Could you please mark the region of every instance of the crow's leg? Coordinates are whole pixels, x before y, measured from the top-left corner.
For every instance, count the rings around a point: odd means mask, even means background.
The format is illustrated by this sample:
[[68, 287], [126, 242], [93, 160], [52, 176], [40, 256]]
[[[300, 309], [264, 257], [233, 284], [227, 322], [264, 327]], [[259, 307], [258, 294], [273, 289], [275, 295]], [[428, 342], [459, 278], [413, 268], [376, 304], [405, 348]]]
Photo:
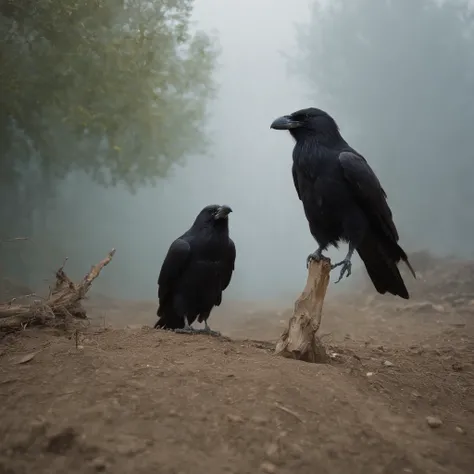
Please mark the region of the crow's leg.
[[199, 332], [196, 330], [191, 326], [189, 324], [187, 317], [187, 315], [185, 315], [184, 318], [184, 328], [180, 329], [175, 329], [174, 332], [179, 333], [193, 334]]
[[208, 326], [207, 320], [204, 320], [205, 327], [200, 331], [202, 332], [211, 335], [216, 336], [220, 336], [221, 334], [220, 332], [212, 330], [209, 325]]
[[351, 271], [352, 267], [351, 259], [355, 250], [355, 246], [351, 243], [349, 243], [349, 249], [347, 254], [343, 260], [331, 266], [331, 270], [337, 267], [342, 266], [340, 273], [339, 278], [335, 283], [337, 283], [341, 281], [345, 274], [347, 278], [351, 275]]
[[306, 264], [307, 268], [308, 268], [311, 261], [315, 261], [318, 262], [322, 260], [329, 260], [327, 256], [322, 255], [322, 251], [324, 250], [324, 246], [319, 246], [319, 248], [314, 252], [308, 255], [307, 259], [306, 260]]

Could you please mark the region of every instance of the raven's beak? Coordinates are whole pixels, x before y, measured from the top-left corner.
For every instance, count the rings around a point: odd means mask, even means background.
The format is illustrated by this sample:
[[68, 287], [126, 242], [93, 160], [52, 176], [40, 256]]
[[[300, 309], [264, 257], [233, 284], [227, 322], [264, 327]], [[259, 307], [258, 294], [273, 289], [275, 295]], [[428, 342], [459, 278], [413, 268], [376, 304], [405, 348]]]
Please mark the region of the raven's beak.
[[223, 205], [224, 206], [220, 206], [217, 212], [214, 217], [216, 220], [220, 219], [227, 218], [228, 214], [232, 212], [232, 210], [229, 206]]
[[274, 120], [270, 127], [271, 129], [280, 130], [288, 130], [300, 127], [301, 126], [300, 122], [292, 119], [292, 117], [287, 115], [288, 116], [283, 116], [278, 118]]

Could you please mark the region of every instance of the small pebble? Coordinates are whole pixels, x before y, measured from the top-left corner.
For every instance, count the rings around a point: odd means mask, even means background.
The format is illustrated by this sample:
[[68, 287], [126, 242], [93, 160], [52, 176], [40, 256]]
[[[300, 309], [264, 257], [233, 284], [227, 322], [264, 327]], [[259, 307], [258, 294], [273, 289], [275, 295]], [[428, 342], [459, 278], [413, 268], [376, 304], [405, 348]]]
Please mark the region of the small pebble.
[[456, 429], [456, 433], [457, 432], [460, 434], [465, 434], [465, 430], [462, 427], [458, 426], [454, 429]]
[[437, 428], [441, 426], [442, 424], [442, 422], [440, 418], [433, 416], [429, 416], [425, 418], [428, 424], [431, 428]]
[[229, 421], [233, 422], [238, 423], [243, 421], [243, 418], [241, 416], [229, 414], [228, 413], [227, 417]]
[[268, 445], [266, 451], [266, 456], [268, 456], [270, 458], [275, 458], [278, 453], [279, 449], [277, 444], [276, 443], [272, 443]]
[[268, 474], [272, 474], [276, 472], [276, 466], [273, 464], [269, 462], [264, 462], [260, 465], [260, 469], [264, 472]]
[[366, 376], [369, 377], [373, 376], [373, 372], [368, 372], [367, 371]]
[[304, 453], [304, 449], [298, 444], [294, 443], [290, 445], [290, 447], [291, 451], [296, 455], [300, 456]]
[[391, 362], [387, 360], [385, 361], [384, 361], [383, 365], [387, 367], [392, 367], [394, 364]]
[[105, 461], [101, 458], [96, 458], [92, 463], [93, 468], [98, 472], [102, 472], [106, 470], [107, 469], [107, 465]]
[[262, 416], [253, 416], [251, 420], [257, 424], [261, 425], [265, 425], [268, 421], [268, 419]]

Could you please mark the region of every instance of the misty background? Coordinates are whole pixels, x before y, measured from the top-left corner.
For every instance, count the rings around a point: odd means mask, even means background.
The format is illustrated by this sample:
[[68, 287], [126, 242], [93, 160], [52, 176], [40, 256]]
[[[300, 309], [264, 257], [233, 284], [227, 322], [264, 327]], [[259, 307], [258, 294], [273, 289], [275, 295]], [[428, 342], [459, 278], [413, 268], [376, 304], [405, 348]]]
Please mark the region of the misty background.
[[[225, 298], [292, 300], [305, 281], [305, 257], [316, 248], [291, 179], [292, 140], [289, 134], [270, 130], [272, 119], [310, 105], [324, 109], [334, 116], [345, 139], [366, 157], [384, 185], [401, 236], [400, 243], [408, 253], [422, 249], [445, 255], [473, 258], [474, 216], [471, 206], [474, 196], [474, 158], [470, 149], [474, 114], [474, 20], [468, 2], [453, 0], [440, 3], [429, 0], [340, 0], [329, 3], [309, 0], [284, 0], [236, 1], [196, 0], [190, 3], [189, 31], [204, 31], [216, 49], [216, 56], [203, 56], [205, 48], [196, 50], [194, 68], [207, 67], [198, 88], [187, 90], [198, 69], [189, 69], [189, 79], [160, 90], [173, 90], [177, 96], [166, 102], [156, 127], [163, 132], [147, 141], [148, 153], [168, 162], [154, 184], [140, 178], [120, 181], [120, 167], [116, 165], [117, 184], [102, 185], [91, 165], [70, 166], [53, 173], [51, 162], [42, 160], [39, 139], [23, 129], [12, 104], [4, 104], [13, 92], [2, 89], [3, 127], [11, 131], [11, 118], [15, 119], [16, 143], [2, 141], [1, 240], [25, 235], [30, 241], [6, 242], [1, 246], [2, 261], [1, 276], [10, 276], [34, 288], [41, 287], [67, 256], [70, 277], [79, 278], [114, 246], [118, 250], [113, 261], [94, 284], [93, 290], [120, 298], [156, 299], [156, 281], [162, 261], [171, 242], [188, 228], [201, 208], [212, 203], [231, 205], [230, 231], [237, 248], [236, 269]], [[55, 152], [59, 161], [76, 163], [75, 154], [97, 155], [76, 145], [76, 138], [46, 115], [35, 118], [49, 123], [58, 144]], [[131, 140], [126, 123], [147, 128], [147, 121], [133, 120], [133, 113], [121, 111], [121, 128], [123, 167], [129, 170], [138, 158], [133, 148], [124, 148]], [[139, 96], [149, 83], [129, 82], [126, 94], [107, 93], [107, 107], [126, 96]], [[2, 33], [22, 22], [0, 7], [0, 26]], [[9, 177], [6, 172], [20, 163], [18, 153], [29, 158], [21, 161], [20, 180]], [[203, 108], [192, 108], [194, 97], [202, 97]], [[139, 173], [150, 178], [154, 171], [143, 165]], [[332, 258], [343, 255], [346, 247], [328, 252]], [[206, 147], [197, 144], [199, 134], [208, 141]], [[105, 169], [117, 159], [108, 154]], [[75, 85], [67, 97], [82, 104], [73, 93]], [[158, 0], [154, 3], [166, 5], [180, 2]], [[159, 36], [153, 50], [169, 51], [160, 47]], [[331, 290], [348, 288], [350, 280]], [[91, 133], [83, 124], [82, 137]], [[15, 143], [28, 144], [19, 151]], [[203, 90], [215, 91], [208, 98]], [[172, 82], [171, 72], [164, 80]]]

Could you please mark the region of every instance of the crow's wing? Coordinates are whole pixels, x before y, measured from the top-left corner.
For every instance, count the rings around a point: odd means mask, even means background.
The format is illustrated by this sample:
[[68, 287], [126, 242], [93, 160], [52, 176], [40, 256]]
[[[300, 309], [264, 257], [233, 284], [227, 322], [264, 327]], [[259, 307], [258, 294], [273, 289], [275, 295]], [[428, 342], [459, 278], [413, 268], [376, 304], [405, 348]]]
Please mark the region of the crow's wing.
[[387, 196], [377, 177], [365, 159], [361, 156], [353, 152], [345, 151], [339, 154], [339, 161], [342, 167], [344, 176], [355, 198], [368, 217], [372, 217], [379, 225], [382, 231], [388, 236], [398, 242], [399, 236], [393, 220], [392, 213], [387, 203]]
[[161, 301], [172, 290], [173, 286], [188, 264], [191, 256], [191, 248], [188, 242], [178, 237], [171, 245], [162, 265], [158, 279], [158, 297]]
[[236, 255], [236, 250], [234, 242], [229, 237], [229, 247], [228, 252], [225, 259], [223, 263], [222, 278], [222, 282], [221, 291], [217, 300], [215, 303], [216, 306], [220, 306], [222, 299], [222, 292], [227, 288], [230, 283], [234, 268]]
[[[229, 249], [225, 261], [223, 270], [222, 291], [226, 289], [230, 283], [233, 272], [235, 265], [236, 254], [236, 250], [234, 242], [229, 237]], [[215, 305], [219, 306], [221, 302], [221, 298], [220, 296], [218, 303]]]
[[301, 198], [298, 183], [296, 171], [296, 167], [294, 163], [293, 162], [292, 169], [292, 174], [295, 188], [297, 192], [298, 197], [301, 201]]

